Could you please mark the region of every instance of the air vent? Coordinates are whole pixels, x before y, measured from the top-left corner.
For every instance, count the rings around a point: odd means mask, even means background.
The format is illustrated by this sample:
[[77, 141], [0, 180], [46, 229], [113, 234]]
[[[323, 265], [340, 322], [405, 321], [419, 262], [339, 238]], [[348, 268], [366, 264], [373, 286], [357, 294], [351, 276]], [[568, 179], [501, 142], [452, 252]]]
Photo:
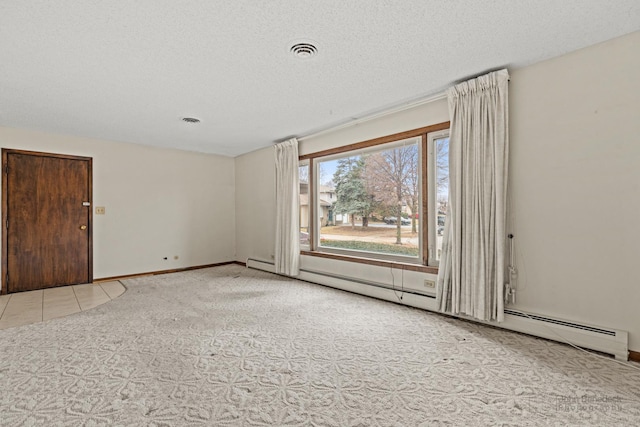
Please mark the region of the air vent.
[[189, 123], [196, 124], [194, 123], [199, 123], [200, 121], [199, 119], [191, 117], [186, 117], [182, 118], [182, 121]]
[[318, 51], [316, 47], [312, 44], [308, 43], [295, 43], [290, 49], [293, 55], [300, 59], [307, 59], [312, 57], [316, 55]]

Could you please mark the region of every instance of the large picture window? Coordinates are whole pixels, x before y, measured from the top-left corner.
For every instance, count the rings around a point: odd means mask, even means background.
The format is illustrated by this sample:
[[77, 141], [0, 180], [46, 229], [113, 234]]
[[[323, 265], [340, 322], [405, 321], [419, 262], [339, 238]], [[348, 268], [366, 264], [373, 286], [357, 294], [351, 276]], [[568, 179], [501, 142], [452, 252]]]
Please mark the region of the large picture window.
[[301, 243], [305, 242], [312, 253], [334, 254], [426, 265], [437, 265], [440, 258], [448, 189], [448, 122], [437, 125], [300, 157], [300, 191]]
[[373, 150], [365, 150], [335, 157], [317, 159], [318, 177], [319, 237], [318, 247], [406, 257], [419, 259], [420, 253], [419, 231], [420, 227], [420, 138], [417, 137], [377, 147]]

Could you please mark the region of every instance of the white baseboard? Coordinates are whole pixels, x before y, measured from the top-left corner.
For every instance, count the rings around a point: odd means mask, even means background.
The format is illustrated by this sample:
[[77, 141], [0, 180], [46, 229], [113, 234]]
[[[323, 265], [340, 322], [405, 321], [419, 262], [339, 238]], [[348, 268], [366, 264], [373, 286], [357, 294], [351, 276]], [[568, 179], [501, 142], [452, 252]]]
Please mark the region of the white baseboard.
[[523, 312], [519, 310], [505, 310], [505, 321], [497, 326], [524, 333], [561, 342], [569, 342], [580, 347], [594, 350], [613, 355], [617, 359], [626, 361], [628, 357], [628, 332], [620, 330], [585, 324]]

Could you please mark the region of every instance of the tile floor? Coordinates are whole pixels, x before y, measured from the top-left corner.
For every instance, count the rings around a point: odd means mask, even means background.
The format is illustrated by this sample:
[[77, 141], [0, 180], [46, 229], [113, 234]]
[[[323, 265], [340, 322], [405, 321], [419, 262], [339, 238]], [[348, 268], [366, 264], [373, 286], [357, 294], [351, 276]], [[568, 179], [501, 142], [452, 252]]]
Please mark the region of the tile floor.
[[124, 286], [118, 281], [77, 285], [3, 295], [0, 296], [0, 329], [4, 329], [43, 321], [84, 311], [105, 303], [121, 295], [125, 290]]

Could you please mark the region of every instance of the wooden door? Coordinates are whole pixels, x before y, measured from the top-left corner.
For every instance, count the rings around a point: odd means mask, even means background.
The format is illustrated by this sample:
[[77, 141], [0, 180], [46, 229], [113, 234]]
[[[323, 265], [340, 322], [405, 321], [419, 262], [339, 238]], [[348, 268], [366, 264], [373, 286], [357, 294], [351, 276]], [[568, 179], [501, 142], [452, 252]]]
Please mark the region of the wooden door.
[[92, 158], [3, 149], [3, 218], [4, 222], [3, 245], [3, 293], [9, 293], [92, 282], [92, 229], [91, 225], [92, 179]]

